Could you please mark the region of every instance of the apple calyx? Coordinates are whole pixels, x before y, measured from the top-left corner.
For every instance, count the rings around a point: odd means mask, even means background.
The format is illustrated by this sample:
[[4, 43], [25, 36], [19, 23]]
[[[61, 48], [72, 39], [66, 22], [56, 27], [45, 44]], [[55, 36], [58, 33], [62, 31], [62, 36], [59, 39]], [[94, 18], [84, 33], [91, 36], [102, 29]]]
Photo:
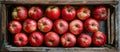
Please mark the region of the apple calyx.
[[101, 39], [101, 37], [97, 37], [97, 40], [95, 41], [100, 41]]
[[72, 7], [68, 6], [67, 10], [68, 12], [72, 12], [71, 9], [72, 11]]
[[70, 42], [70, 38], [68, 37], [66, 41], [66, 42]]
[[50, 39], [49, 42], [54, 42], [54, 40]]
[[76, 24], [75, 27], [78, 28], [80, 26]]
[[48, 25], [46, 23], [42, 23], [42, 26]]
[[102, 16], [105, 16], [106, 14], [106, 12], [102, 12]]
[[91, 25], [94, 26], [94, 22], [92, 22]]
[[53, 45], [54, 40], [50, 39], [49, 42], [50, 45]]
[[34, 12], [38, 10], [34, 7], [33, 10]]
[[19, 42], [20, 43], [22, 43], [22, 39], [20, 37]]
[[86, 40], [88, 38], [84, 37], [83, 36], [83, 40]]
[[17, 26], [15, 25], [14, 23], [12, 26], [13, 28]]
[[58, 25], [61, 27], [63, 27], [63, 24], [61, 23]]
[[69, 12], [71, 12], [71, 9], [66, 10]]
[[68, 12], [72, 12], [71, 11], [73, 8], [74, 7], [67, 5], [69, 6], [66, 6]]
[[37, 38], [33, 37], [34, 41], [36, 41], [36, 39]]
[[87, 10], [84, 10], [83, 13], [87, 13]]

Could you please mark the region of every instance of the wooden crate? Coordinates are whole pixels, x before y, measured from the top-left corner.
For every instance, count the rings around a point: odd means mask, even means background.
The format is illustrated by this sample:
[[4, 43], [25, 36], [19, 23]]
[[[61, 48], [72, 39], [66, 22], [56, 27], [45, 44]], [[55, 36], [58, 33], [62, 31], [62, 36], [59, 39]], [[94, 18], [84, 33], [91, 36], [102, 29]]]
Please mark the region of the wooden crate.
[[[118, 1], [116, 0], [96, 0], [98, 1], [92, 0], [42, 0], [44, 1], [38, 0], [5, 0], [1, 2], [2, 4], [2, 17], [1, 22], [2, 20], [1, 31], [2, 31], [1, 34], [3, 38], [3, 42], [2, 47], [3, 45], [2, 51], [34, 51], [49, 52], [114, 52], [112, 51], [117, 52], [118, 50], [118, 33], [117, 35], [118, 31], [117, 32], [118, 25], [117, 27], [118, 23], [117, 25], [118, 20], [117, 20], [118, 18], [117, 9], [118, 11], [117, 7]], [[67, 4], [75, 6], [85, 5], [89, 6], [94, 5], [104, 5], [108, 7], [109, 8], [108, 11], [109, 14], [107, 19], [104, 24], [103, 27], [104, 25], [107, 26], [102, 28], [101, 26], [101, 29], [105, 29], [105, 31], [107, 35], [107, 42], [105, 46], [101, 47], [90, 47], [86, 48], [76, 47], [67, 48], [61, 47], [43, 47], [45, 46], [41, 47], [32, 47], [28, 46], [22, 47], [16, 47], [12, 45], [10, 45], [8, 40], [11, 39], [7, 36], [9, 35], [7, 32], [8, 19], [9, 16], [8, 15], [9, 6], [14, 5], [25, 5], [23, 6], [32, 5], [46, 5], [44, 6], [51, 5], [69, 5]]]

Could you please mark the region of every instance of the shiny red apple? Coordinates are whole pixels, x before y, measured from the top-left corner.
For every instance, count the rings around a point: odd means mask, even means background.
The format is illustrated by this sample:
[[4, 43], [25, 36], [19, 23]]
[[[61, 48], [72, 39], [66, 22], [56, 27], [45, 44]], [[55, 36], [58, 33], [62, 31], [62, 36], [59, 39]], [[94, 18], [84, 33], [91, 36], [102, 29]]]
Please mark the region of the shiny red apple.
[[104, 6], [97, 6], [93, 11], [93, 15], [95, 19], [99, 20], [103, 21], [101, 20], [106, 20], [108, 16], [108, 9]]
[[34, 6], [30, 8], [28, 12], [29, 17], [30, 17], [35, 20], [38, 20], [43, 17], [43, 12], [41, 8], [36, 6]]
[[76, 38], [75, 35], [74, 35], [71, 33], [66, 33], [61, 36], [61, 40], [62, 46], [67, 47], [71, 47], [75, 46], [76, 42]]
[[106, 36], [103, 32], [99, 31], [95, 32], [92, 36], [93, 44], [96, 46], [103, 46], [106, 42]]
[[68, 5], [64, 6], [64, 8], [62, 10], [62, 18], [68, 21], [69, 21], [74, 19], [76, 15], [76, 11], [74, 7], [69, 5]]
[[27, 38], [26, 34], [22, 33], [17, 33], [14, 37], [14, 44], [19, 47], [25, 46], [28, 42], [28, 36]]
[[55, 21], [53, 27], [54, 27], [54, 31], [61, 35], [62, 34], [66, 32], [67, 32], [68, 28], [68, 24], [65, 20], [61, 19], [59, 19]]
[[49, 32], [52, 28], [53, 24], [51, 20], [45, 17], [44, 17], [38, 20], [38, 29], [43, 32]]
[[59, 45], [60, 39], [59, 35], [57, 33], [53, 32], [48, 32], [45, 36], [45, 42], [46, 46], [50, 47], [54, 47]]
[[90, 46], [92, 42], [92, 37], [91, 39], [90, 35], [83, 33], [79, 35], [77, 39], [78, 45], [85, 48], [86, 47]]
[[99, 25], [98, 21], [92, 18], [87, 19], [84, 23], [84, 25], [85, 29], [89, 32], [93, 32], [91, 33], [98, 31], [99, 29]]
[[14, 20], [10, 22], [8, 26], [8, 30], [11, 31], [9, 32], [13, 34], [20, 33], [22, 29], [22, 26], [20, 22], [15, 20]]
[[18, 6], [14, 8], [12, 12], [12, 18], [16, 20], [22, 21], [26, 19], [27, 17], [27, 9], [23, 6]]
[[77, 17], [81, 20], [85, 20], [89, 18], [90, 17], [90, 13], [91, 13], [89, 8], [86, 6], [81, 6], [77, 11]]
[[46, 10], [46, 15], [49, 19], [54, 20], [58, 19], [60, 16], [60, 8], [57, 6], [48, 6]]
[[69, 28], [70, 32], [76, 35], [80, 34], [83, 30], [83, 22], [79, 20], [76, 19], [76, 20], [71, 21], [69, 25]]
[[37, 28], [37, 24], [36, 21], [35, 21], [31, 19], [26, 19], [23, 24], [23, 30], [28, 33], [34, 32]]
[[38, 32], [33, 32], [29, 37], [29, 41], [32, 46], [37, 47], [42, 45], [44, 40], [44, 37], [42, 33]]

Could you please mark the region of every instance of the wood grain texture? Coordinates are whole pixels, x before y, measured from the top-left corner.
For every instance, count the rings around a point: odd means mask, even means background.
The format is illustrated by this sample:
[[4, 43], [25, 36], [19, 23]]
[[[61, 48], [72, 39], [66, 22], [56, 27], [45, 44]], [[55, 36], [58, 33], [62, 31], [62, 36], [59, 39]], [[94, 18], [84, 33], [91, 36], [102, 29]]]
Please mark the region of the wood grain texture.
[[117, 28], [118, 34], [117, 32], [118, 38], [118, 46], [119, 52], [120, 52], [120, 27], [119, 29], [120, 25], [120, 0], [119, 1], [119, 3], [117, 7], [118, 7], [118, 9], [117, 16], [118, 14], [117, 23]]
[[4, 0], [6, 1], [1, 3], [14, 4], [61, 4], [59, 5], [64, 4], [118, 4], [118, 1], [116, 0]]
[[0, 32], [4, 35], [1, 37], [4, 37], [4, 43], [7, 43], [7, 39], [6, 32], [6, 7], [3, 3], [2, 6], [2, 23], [1, 28], [2, 26], [2, 32]]
[[114, 14], [115, 12], [113, 8], [112, 12], [113, 10], [113, 13], [111, 13], [110, 21], [111, 23], [110, 22], [111, 26], [110, 24], [111, 28], [111, 36], [110, 34], [111, 40], [110, 38], [111, 42], [110, 44], [112, 44], [114, 43], [114, 38], [115, 34], [113, 33], [115, 32], [114, 28], [115, 30], [114, 25]]
[[54, 47], [50, 48], [51, 47], [18, 47], [20, 48], [16, 47], [8, 47], [4, 50], [11, 51], [32, 51], [30, 52], [34, 51], [37, 52], [35, 51], [44, 52], [114, 52], [112, 51], [117, 52], [117, 49], [115, 48], [102, 47], [98, 47], [90, 48], [92, 47], [88, 48], [82, 48], [78, 47], [66, 48], [56, 47], [58, 48]]
[[107, 29], [108, 35], [107, 33], [108, 39], [108, 43], [109, 45], [111, 41], [110, 38], [111, 40], [110, 35], [110, 8], [108, 9], [108, 13], [107, 24]]

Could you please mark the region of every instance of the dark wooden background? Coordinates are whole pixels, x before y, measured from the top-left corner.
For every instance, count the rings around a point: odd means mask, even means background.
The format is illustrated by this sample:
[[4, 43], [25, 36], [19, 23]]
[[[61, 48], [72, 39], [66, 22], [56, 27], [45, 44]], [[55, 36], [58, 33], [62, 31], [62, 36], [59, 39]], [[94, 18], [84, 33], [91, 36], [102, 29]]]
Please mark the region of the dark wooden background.
[[[3, 39], [2, 34], [1, 34], [0, 35], [0, 48], [2, 48]], [[3, 28], [1, 26], [1, 20], [2, 16], [1, 15], [3, 14], [0, 13], [0, 29]], [[1, 3], [0, 5], [0, 11], [1, 13]], [[0, 34], [1, 32], [1, 30], [0, 30]]]

